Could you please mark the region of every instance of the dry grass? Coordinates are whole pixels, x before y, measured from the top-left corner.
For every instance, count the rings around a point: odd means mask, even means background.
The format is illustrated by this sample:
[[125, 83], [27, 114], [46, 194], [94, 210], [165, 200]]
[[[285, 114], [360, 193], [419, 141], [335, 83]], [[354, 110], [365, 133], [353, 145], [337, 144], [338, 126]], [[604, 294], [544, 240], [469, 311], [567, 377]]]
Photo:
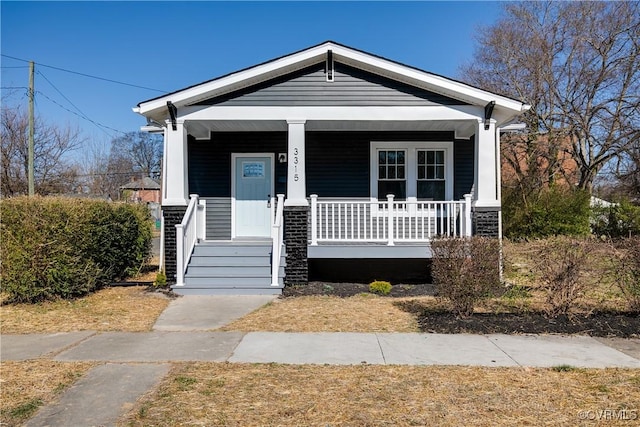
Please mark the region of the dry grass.
[[[586, 289], [584, 295], [576, 301], [576, 310], [580, 312], [589, 312], [594, 310], [609, 311], [616, 311], [625, 310], [626, 303], [616, 284], [612, 269], [614, 265], [611, 249], [606, 242], [592, 243], [589, 248], [588, 260], [581, 274], [582, 281], [586, 283]], [[528, 242], [515, 242], [504, 239], [503, 250], [505, 261], [504, 277], [508, 283], [532, 289], [532, 297], [528, 302], [533, 310], [542, 311], [545, 307], [545, 296], [539, 289], [539, 277], [535, 270], [535, 258], [540, 250], [545, 247], [547, 240], [535, 240]]]
[[35, 360], [31, 361], [15, 362], [5, 361], [0, 364], [1, 373], [0, 382], [2, 397], [0, 401], [0, 422], [2, 426], [17, 426], [33, 415], [40, 406], [50, 402], [77, 379], [89, 370], [94, 364], [85, 362], [65, 363], [46, 360]]
[[[579, 411], [596, 411], [610, 409], [640, 410], [640, 371], [615, 369], [600, 370], [570, 369], [567, 373], [544, 369], [410, 366], [315, 366], [255, 365], [199, 363], [177, 365], [156, 391], [142, 399], [127, 418], [120, 420], [119, 426], [191, 426], [196, 425], [219, 426], [399, 426], [432, 425], [452, 426], [467, 425], [484, 426], [509, 425], [594, 425], [593, 421], [581, 421]], [[606, 425], [633, 425], [628, 421], [606, 421]]]
[[364, 294], [346, 298], [340, 298], [332, 296], [308, 296], [275, 300], [274, 302], [224, 327], [223, 330], [296, 332], [419, 332], [415, 317], [395, 306], [393, 302], [403, 300], [376, 296], [371, 294]]
[[69, 301], [65, 300], [35, 304], [28, 304], [6, 305], [0, 307], [1, 333], [10, 334], [42, 333], [53, 332], [64, 332], [85, 330], [106, 331], [149, 331], [170, 300], [160, 295], [147, 292], [145, 287], [115, 287], [101, 290], [85, 297]]

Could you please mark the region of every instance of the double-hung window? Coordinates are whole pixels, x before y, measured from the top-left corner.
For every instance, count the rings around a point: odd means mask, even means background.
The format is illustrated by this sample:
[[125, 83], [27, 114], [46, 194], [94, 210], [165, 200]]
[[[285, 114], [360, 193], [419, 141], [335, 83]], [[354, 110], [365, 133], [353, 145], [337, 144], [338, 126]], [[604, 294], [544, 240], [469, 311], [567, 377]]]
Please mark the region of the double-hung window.
[[446, 194], [446, 183], [445, 172], [446, 168], [445, 159], [445, 150], [440, 149], [430, 150], [417, 149], [417, 200], [433, 200], [440, 201], [445, 200]]
[[405, 200], [407, 192], [406, 169], [406, 150], [384, 149], [377, 150], [378, 158], [378, 178], [377, 182], [378, 190], [378, 194], [386, 195], [391, 194], [395, 195], [396, 200]]
[[406, 142], [371, 142], [371, 197], [378, 200], [385, 199], [387, 195], [393, 194], [395, 200], [440, 201], [451, 200], [453, 196], [453, 142], [422, 142], [408, 141]]

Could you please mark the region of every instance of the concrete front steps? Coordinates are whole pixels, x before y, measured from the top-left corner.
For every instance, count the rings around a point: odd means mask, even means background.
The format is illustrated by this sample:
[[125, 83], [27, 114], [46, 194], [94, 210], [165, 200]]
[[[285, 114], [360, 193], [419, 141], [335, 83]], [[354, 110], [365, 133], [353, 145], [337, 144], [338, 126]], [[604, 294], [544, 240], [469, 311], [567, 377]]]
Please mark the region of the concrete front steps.
[[221, 242], [205, 241], [196, 245], [185, 274], [185, 286], [172, 286], [174, 293], [185, 295], [258, 295], [281, 294], [283, 286], [285, 256], [283, 247], [281, 253], [279, 279], [278, 286], [271, 286], [271, 258], [272, 246], [271, 241], [241, 241]]

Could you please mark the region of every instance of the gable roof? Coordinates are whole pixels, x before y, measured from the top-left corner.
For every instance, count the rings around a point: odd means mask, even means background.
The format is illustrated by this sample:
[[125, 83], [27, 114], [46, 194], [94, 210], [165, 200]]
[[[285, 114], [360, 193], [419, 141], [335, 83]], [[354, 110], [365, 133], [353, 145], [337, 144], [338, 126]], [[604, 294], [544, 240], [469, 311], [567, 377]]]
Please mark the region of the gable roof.
[[331, 41], [324, 43], [210, 80], [161, 96], [140, 102], [134, 111], [146, 116], [161, 121], [167, 117], [167, 102], [171, 101], [178, 108], [199, 103], [206, 100], [241, 90], [291, 73], [325, 61], [330, 50], [334, 61], [413, 86], [473, 105], [483, 106], [492, 101], [496, 102], [494, 109], [504, 111], [509, 117], [527, 110], [529, 106], [517, 100], [500, 95], [448, 78], [353, 48]]

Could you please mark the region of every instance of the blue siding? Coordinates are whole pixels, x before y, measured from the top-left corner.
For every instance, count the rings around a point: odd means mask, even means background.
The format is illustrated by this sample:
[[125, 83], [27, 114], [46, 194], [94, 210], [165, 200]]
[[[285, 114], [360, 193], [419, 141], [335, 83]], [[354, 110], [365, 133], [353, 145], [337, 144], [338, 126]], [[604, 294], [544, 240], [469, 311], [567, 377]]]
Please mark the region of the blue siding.
[[[306, 143], [307, 195], [317, 194], [321, 197], [341, 197], [370, 198], [370, 142], [375, 141], [453, 141], [453, 133], [449, 132], [306, 132]], [[212, 138], [205, 141], [190, 139], [188, 144], [189, 156], [189, 193], [195, 193], [208, 200], [207, 239], [229, 239], [231, 230], [231, 153], [256, 152], [277, 154], [287, 151], [287, 132], [212, 132]], [[473, 138], [469, 140], [454, 140], [454, 199], [458, 200], [472, 189], [474, 177], [474, 145]], [[286, 184], [287, 164], [275, 162], [276, 193], [286, 194]]]
[[277, 163], [277, 153], [287, 153], [287, 134], [283, 132], [213, 132], [210, 140], [195, 140], [190, 138], [188, 144], [189, 194], [198, 194], [202, 197], [231, 197], [231, 153], [274, 153], [276, 161], [275, 168], [275, 185], [276, 193], [284, 193], [286, 189], [286, 164]]
[[454, 140], [454, 199], [458, 200], [462, 199], [464, 195], [470, 193], [472, 189], [474, 180], [474, 147], [473, 138], [466, 140]]
[[200, 102], [196, 105], [253, 106], [413, 106], [436, 105], [465, 105], [465, 103], [448, 97], [342, 64], [336, 62], [334, 82], [327, 82], [323, 62], [285, 76], [221, 96]]
[[[320, 197], [370, 197], [370, 142], [375, 141], [453, 141], [453, 132], [307, 132], [306, 137], [306, 150], [307, 194], [316, 194]], [[454, 162], [461, 161], [460, 165], [454, 164], [454, 192], [457, 198], [456, 186], [457, 180], [461, 180], [460, 190], [470, 187], [473, 181], [473, 145], [466, 141], [454, 144]], [[467, 152], [467, 145], [471, 147], [471, 158]], [[471, 178], [470, 185], [467, 179]]]

